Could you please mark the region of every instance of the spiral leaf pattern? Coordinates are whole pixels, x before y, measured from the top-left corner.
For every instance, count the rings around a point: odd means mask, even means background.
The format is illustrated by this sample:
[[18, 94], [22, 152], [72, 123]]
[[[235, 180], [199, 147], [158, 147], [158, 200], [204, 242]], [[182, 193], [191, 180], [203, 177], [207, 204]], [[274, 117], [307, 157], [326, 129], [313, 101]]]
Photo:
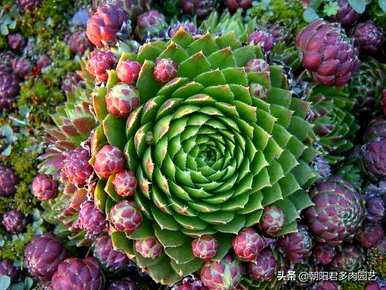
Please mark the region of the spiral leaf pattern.
[[[299, 211], [312, 204], [305, 190], [318, 177], [308, 165], [316, 154], [311, 145], [315, 137], [311, 126], [305, 119], [310, 106], [307, 102], [292, 97], [286, 86], [286, 80], [279, 66], [270, 66], [269, 72], [246, 72], [244, 66], [252, 59], [264, 57], [259, 47], [251, 45], [244, 46], [233, 32], [218, 36], [210, 34], [194, 37], [180, 28], [169, 42], [156, 41], [143, 45], [137, 54], [122, 54], [120, 61], [137, 60], [142, 66], [136, 85], [139, 92], [141, 104], [125, 119], [120, 119], [107, 113], [105, 100], [106, 92], [118, 83], [115, 70], [110, 71], [106, 88], [100, 87], [94, 95], [94, 109], [101, 124], [96, 130], [93, 140], [94, 157], [106, 142], [119, 148], [125, 153], [128, 170], [135, 172], [138, 183], [137, 191], [133, 197], [121, 197], [115, 193], [112, 184], [113, 176], [105, 180], [99, 180], [95, 193], [96, 204], [108, 214], [112, 206], [123, 199], [131, 199], [136, 202], [143, 216], [143, 222], [137, 230], [130, 234], [115, 231], [112, 235], [113, 244], [133, 258], [139, 266], [145, 268], [155, 280], [165, 284], [170, 284], [184, 276], [202, 269], [203, 261], [193, 256], [191, 245], [192, 239], [205, 235], [214, 235], [220, 244], [214, 260], [221, 260], [230, 251], [232, 238], [242, 229], [258, 224], [264, 207], [274, 204], [282, 209], [285, 215], [285, 223], [280, 235], [295, 231]], [[165, 84], [158, 83], [154, 78], [153, 71], [157, 59], [172, 59], [177, 65], [177, 77]], [[146, 259], [136, 252], [134, 245], [136, 240], [152, 238], [158, 239], [165, 251], [155, 259]], [[254, 84], [259, 84], [267, 90], [267, 97], [263, 99], [252, 96], [249, 88]]]

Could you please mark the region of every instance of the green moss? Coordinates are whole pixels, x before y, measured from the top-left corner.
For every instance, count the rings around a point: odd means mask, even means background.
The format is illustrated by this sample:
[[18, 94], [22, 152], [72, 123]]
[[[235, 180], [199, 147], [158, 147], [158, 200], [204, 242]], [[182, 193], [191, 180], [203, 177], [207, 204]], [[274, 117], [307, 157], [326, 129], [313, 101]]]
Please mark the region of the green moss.
[[41, 127], [41, 122], [50, 122], [50, 114], [54, 112], [57, 105], [65, 100], [65, 96], [61, 89], [61, 81], [68, 72], [76, 70], [80, 68], [79, 63], [73, 60], [70, 50], [64, 42], [60, 41], [56, 41], [51, 49], [49, 56], [53, 61], [50, 66], [43, 70], [41, 76], [31, 78], [22, 84], [20, 90], [20, 94], [17, 105], [31, 107], [30, 122], [33, 127], [37, 128]]
[[291, 0], [270, 0], [268, 1], [261, 1], [257, 4], [252, 7], [248, 12], [251, 17], [257, 17], [258, 21], [262, 24], [269, 23], [280, 23], [284, 25], [288, 31], [296, 31], [305, 24], [303, 17], [303, 7], [301, 1]]

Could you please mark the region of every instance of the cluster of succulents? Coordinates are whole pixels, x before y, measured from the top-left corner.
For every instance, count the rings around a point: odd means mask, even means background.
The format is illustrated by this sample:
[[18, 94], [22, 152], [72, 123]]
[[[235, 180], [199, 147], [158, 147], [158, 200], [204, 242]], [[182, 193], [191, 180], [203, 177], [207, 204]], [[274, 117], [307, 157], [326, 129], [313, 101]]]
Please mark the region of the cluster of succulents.
[[[10, 289], [97, 290], [140, 289], [201, 290], [298, 289], [315, 290], [384, 289], [386, 285], [385, 255], [386, 161], [386, 96], [385, 5], [361, 0], [314, 1], [188, 0], [101, 0], [97, 1], [49, 0], [5, 0], [0, 13], [0, 289]], [[299, 279], [299, 273], [346, 273], [345, 279]], [[361, 272], [375, 274], [365, 281], [351, 281], [349, 274]], [[295, 272], [295, 279], [287, 278]]]

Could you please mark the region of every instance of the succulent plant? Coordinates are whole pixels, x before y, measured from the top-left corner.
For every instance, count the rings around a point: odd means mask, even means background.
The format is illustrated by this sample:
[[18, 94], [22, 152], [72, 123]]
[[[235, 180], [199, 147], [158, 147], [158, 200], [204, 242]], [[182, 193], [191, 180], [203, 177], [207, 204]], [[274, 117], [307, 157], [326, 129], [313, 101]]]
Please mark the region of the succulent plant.
[[32, 11], [36, 9], [41, 4], [41, 0], [17, 0], [17, 3], [20, 8], [24, 11]]
[[257, 45], [261, 46], [261, 47], [265, 53], [270, 52], [272, 48], [274, 43], [274, 39], [273, 35], [269, 32], [261, 30], [256, 30], [250, 34], [248, 40], [250, 44]]
[[375, 179], [373, 180], [380, 179], [384, 179], [386, 176], [385, 160], [386, 156], [386, 138], [378, 138], [363, 145], [361, 153], [362, 157], [362, 162], [366, 172], [370, 178]]
[[237, 11], [239, 9], [241, 9], [245, 10], [251, 7], [252, 5], [252, 0], [226, 0], [226, 5], [229, 11], [233, 13]]
[[160, 243], [155, 237], [151, 237], [151, 238], [139, 240], [135, 241], [135, 248], [136, 252], [140, 254], [143, 257], [149, 259], [155, 259], [161, 255], [163, 251], [163, 247]]
[[273, 279], [276, 273], [278, 267], [276, 259], [270, 248], [266, 248], [256, 257], [257, 258], [248, 264], [248, 273], [250, 278], [257, 281], [269, 281]]
[[117, 280], [113, 281], [107, 288], [107, 290], [140, 290], [140, 289], [136, 283], [132, 280], [129, 278], [124, 278], [126, 279]]
[[384, 41], [383, 30], [377, 26], [371, 21], [370, 21], [360, 23], [356, 26], [352, 35], [355, 45], [358, 46], [360, 52], [365, 54], [376, 55], [380, 50]]
[[108, 76], [107, 74], [107, 70], [111, 69], [115, 64], [116, 63], [116, 59], [113, 53], [110, 51], [95, 50], [90, 53], [89, 59], [87, 63], [87, 69], [89, 73], [97, 78], [97, 80], [102, 81], [106, 81]]
[[45, 174], [39, 174], [33, 179], [32, 188], [32, 194], [40, 200], [48, 200], [54, 198], [56, 195], [58, 190], [58, 186], [56, 181], [50, 176]]
[[62, 91], [66, 93], [67, 94], [75, 94], [75, 92], [78, 87], [82, 87], [83, 83], [83, 79], [78, 72], [68, 72], [62, 81], [61, 86]]
[[298, 33], [296, 40], [296, 46], [300, 51], [302, 55], [302, 61], [305, 68], [311, 72], [315, 81], [328, 86], [342, 86], [348, 83], [359, 66], [358, 51], [349, 41], [340, 27], [337, 25], [320, 20], [315, 20]]
[[91, 44], [88, 38], [87, 39], [86, 31], [82, 30], [78, 30], [80, 31], [76, 31], [69, 36], [67, 40], [68, 45], [71, 51], [75, 54], [82, 56], [86, 51], [87, 50], [91, 48]]
[[97, 8], [96, 12], [88, 19], [87, 26], [87, 36], [91, 43], [97, 47], [108, 46], [114, 45], [118, 39], [117, 34], [122, 30], [126, 30], [128, 25], [130, 28], [130, 23], [127, 23], [128, 17], [127, 12], [118, 4], [113, 5], [103, 5]]
[[11, 108], [13, 103], [15, 100], [19, 92], [19, 80], [16, 75], [3, 65], [0, 65], [0, 112]]
[[199, 17], [200, 18], [204, 18], [209, 15], [212, 11], [216, 10], [216, 9], [218, 2], [217, 0], [182, 0], [181, 2], [181, 6], [184, 12], [184, 13]]
[[385, 186], [386, 184], [384, 182], [380, 182], [379, 186], [374, 185], [370, 185], [365, 189], [366, 213], [366, 219], [371, 222], [375, 222], [376, 223], [382, 221], [385, 216], [385, 203], [383, 198], [382, 195], [385, 191]]
[[277, 241], [277, 245], [280, 251], [283, 253], [286, 260], [294, 264], [302, 262], [312, 254], [313, 241], [311, 236], [307, 227], [303, 225], [298, 225], [298, 232], [288, 234], [281, 238]]
[[172, 38], [175, 35], [179, 29], [183, 29], [187, 32], [191, 34], [193, 36], [200, 34], [200, 31], [194, 22], [185, 22], [177, 22], [170, 25], [167, 31], [168, 35], [168, 37]]
[[[107, 110], [107, 100], [109, 93], [123, 84], [118, 82], [117, 71], [111, 70], [105, 86], [97, 86], [93, 94], [94, 111], [100, 124], [92, 134], [90, 162], [99, 177], [94, 192], [94, 205], [104, 212], [111, 225], [113, 246], [123, 251], [141, 268], [146, 270], [154, 280], [170, 285], [187, 275], [197, 272], [203, 267], [204, 261], [194, 256], [191, 244], [193, 240], [206, 235], [213, 236], [218, 242], [218, 250], [210, 262], [221, 261], [231, 249], [232, 239], [244, 228], [252, 227], [259, 222], [264, 207], [275, 205], [283, 210], [285, 217], [279, 236], [296, 231], [296, 220], [300, 211], [312, 204], [305, 191], [317, 177], [309, 165], [316, 152], [311, 146], [315, 136], [310, 124], [305, 120], [309, 107], [308, 103], [292, 97], [280, 66], [269, 66], [269, 72], [246, 72], [244, 67], [250, 60], [263, 57], [261, 50], [255, 45], [242, 46], [235, 33], [230, 32], [220, 35], [192, 36], [180, 28], [169, 42], [159, 41], [149, 42], [143, 45], [136, 54], [122, 53], [118, 64], [128, 60], [140, 62], [141, 69], [135, 85], [141, 105], [131, 111], [127, 118], [115, 116]], [[125, 196], [118, 194], [113, 180], [123, 171], [134, 172], [138, 185], [133, 195]], [[137, 241], [144, 241], [154, 237], [162, 246], [163, 252], [154, 259], [144, 257], [136, 248]], [[266, 98], [262, 100], [250, 95], [249, 88], [250, 84], [259, 84], [268, 90]], [[176, 71], [166, 71], [161, 66], [163, 60], [172, 60]], [[174, 112], [181, 112], [179, 118], [173, 119]], [[181, 161], [189, 160], [187, 164]]]
[[314, 125], [314, 131], [319, 137], [319, 143], [326, 152], [325, 157], [330, 163], [335, 163], [343, 158], [342, 154], [353, 148], [353, 140], [359, 128], [354, 116], [350, 113], [354, 106], [354, 101], [349, 98], [348, 93], [336, 89], [323, 86], [315, 86], [307, 99], [312, 103], [312, 109], [309, 118]]
[[91, 165], [89, 164], [90, 154], [88, 149], [83, 147], [79, 147], [66, 153], [64, 157], [63, 164], [61, 170], [61, 175], [64, 180], [77, 186], [85, 185], [93, 172]]
[[29, 272], [33, 277], [38, 278], [44, 281], [49, 281], [54, 273], [57, 269], [58, 265], [67, 257], [67, 253], [65, 249], [61, 243], [56, 237], [51, 234], [44, 234], [34, 238], [26, 247], [24, 253], [25, 260], [25, 264]]
[[353, 237], [361, 224], [364, 217], [364, 206], [362, 198], [355, 188], [348, 182], [337, 176], [333, 176], [319, 182], [311, 189], [310, 194], [315, 206], [308, 208], [304, 211], [305, 219], [309, 226], [311, 232], [318, 241], [332, 245], [336, 245], [340, 244], [344, 241]]
[[107, 110], [109, 113], [116, 117], [123, 118], [127, 118], [133, 110], [139, 106], [139, 98], [137, 89], [132, 86], [125, 84], [120, 84], [113, 87], [109, 92], [106, 98]]
[[7, 232], [11, 233], [12, 234], [16, 234], [21, 232], [25, 230], [27, 222], [26, 218], [23, 213], [17, 210], [13, 209], [4, 213], [2, 217], [2, 224]]
[[175, 285], [173, 287], [171, 290], [208, 290], [208, 288], [204, 286], [202, 281], [197, 278], [193, 276], [189, 276], [185, 278], [182, 281]]
[[346, 27], [350, 27], [354, 25], [357, 20], [359, 19], [360, 15], [353, 9], [348, 0], [338, 0], [337, 2], [338, 6], [338, 10], [336, 14], [332, 19], [334, 21], [338, 22], [344, 26]]
[[368, 223], [364, 223], [360, 229], [358, 231], [356, 235], [356, 238], [361, 246], [364, 248], [372, 248], [376, 246], [384, 238], [385, 234], [382, 225], [378, 224]]
[[349, 84], [349, 92], [352, 99], [355, 100], [356, 104], [354, 112], [356, 112], [362, 115], [366, 118], [370, 115], [374, 115], [380, 111], [380, 103], [382, 98], [382, 94], [383, 84], [385, 77], [385, 73], [383, 69], [381, 64], [371, 57], [365, 60], [367, 61], [362, 62], [357, 72], [353, 75], [351, 80]]
[[211, 290], [221, 290], [219, 289], [228, 290], [235, 289], [240, 281], [243, 274], [244, 269], [240, 262], [230, 256], [225, 256], [222, 260], [218, 261], [208, 262], [202, 268], [200, 277], [203, 284]]
[[141, 70], [141, 64], [136, 61], [129, 60], [121, 62], [120, 62], [117, 67], [117, 77], [123, 82], [129, 85], [134, 85], [138, 78], [140, 70]]
[[203, 260], [210, 260], [214, 257], [216, 256], [219, 245], [217, 239], [212, 236], [208, 235], [204, 235], [202, 236], [197, 238], [192, 241], [192, 252], [194, 256]]
[[269, 236], [274, 236], [281, 232], [282, 229], [285, 223], [285, 215], [282, 209], [276, 206], [271, 206], [264, 208], [264, 209], [259, 226], [263, 233]]
[[339, 284], [337, 282], [333, 281], [321, 281], [316, 283], [312, 286], [311, 290], [339, 290]]
[[337, 270], [340, 271], [352, 272], [358, 270], [362, 265], [364, 261], [364, 257], [362, 249], [354, 245], [351, 245], [347, 244], [342, 247], [342, 248], [337, 254], [333, 260], [331, 264], [332, 267]]
[[147, 11], [138, 16], [137, 20], [137, 24], [135, 30], [137, 36], [142, 40], [149, 40], [155, 38], [161, 37], [164, 33], [164, 31], [167, 27], [165, 16], [160, 12], [156, 10], [152, 9], [152, 10]]
[[27, 59], [23, 58], [15, 58], [12, 62], [12, 68], [14, 73], [21, 79], [23, 79], [27, 78], [31, 71], [31, 65], [29, 61]]
[[314, 261], [318, 264], [323, 265], [327, 265], [332, 262], [336, 254], [336, 248], [337, 247], [326, 244], [316, 244], [313, 249], [313, 253]]
[[16, 176], [11, 168], [0, 164], [0, 196], [9, 196], [13, 195], [16, 191], [16, 184], [17, 180]]
[[12, 261], [7, 259], [2, 259], [4, 260], [0, 260], [0, 276], [7, 276], [13, 281], [15, 281], [17, 278], [19, 274], [19, 272]]
[[252, 228], [245, 228], [239, 232], [232, 242], [233, 249], [236, 255], [240, 260], [245, 261], [254, 261], [255, 259], [267, 245], [265, 239], [260, 235]]
[[119, 251], [113, 249], [111, 238], [107, 235], [102, 235], [96, 239], [93, 246], [94, 251], [94, 257], [97, 258], [101, 265], [102, 265], [108, 270], [114, 272], [122, 270], [129, 265], [130, 261], [127, 256], [123, 253]]
[[26, 43], [22, 35], [18, 33], [10, 33], [12, 34], [8, 34], [7, 39], [8, 41], [8, 45], [13, 51], [17, 52], [21, 51], [24, 47]]
[[51, 288], [54, 290], [72, 289], [77, 290], [87, 289], [92, 290], [100, 290], [104, 289], [104, 281], [101, 269], [96, 259], [91, 257], [88, 257], [83, 259], [77, 258], [69, 258], [60, 263], [57, 270], [52, 277], [51, 284]]
[[87, 201], [81, 204], [78, 222], [77, 226], [81, 229], [85, 230], [88, 236], [91, 238], [98, 236], [105, 232], [107, 229], [107, 224], [105, 219], [105, 215], [96, 207], [92, 201]]

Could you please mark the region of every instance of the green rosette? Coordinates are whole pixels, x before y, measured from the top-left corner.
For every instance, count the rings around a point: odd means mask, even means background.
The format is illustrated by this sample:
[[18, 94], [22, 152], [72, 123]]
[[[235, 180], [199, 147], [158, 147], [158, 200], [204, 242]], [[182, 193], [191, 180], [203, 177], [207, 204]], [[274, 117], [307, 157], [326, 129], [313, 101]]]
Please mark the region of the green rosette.
[[[158, 282], [170, 285], [187, 275], [201, 269], [203, 261], [193, 256], [191, 246], [192, 239], [206, 234], [215, 236], [220, 245], [215, 260], [220, 260], [230, 251], [232, 239], [240, 230], [257, 224], [265, 207], [273, 204], [283, 209], [286, 223], [280, 235], [296, 231], [300, 211], [313, 204], [306, 191], [318, 176], [309, 165], [317, 152], [311, 147], [315, 139], [313, 128], [305, 119], [310, 107], [309, 103], [291, 96], [281, 66], [271, 66], [269, 73], [246, 72], [244, 66], [251, 59], [264, 57], [259, 48], [255, 46], [243, 45], [235, 33], [231, 32], [218, 36], [209, 34], [193, 37], [181, 28], [169, 42], [155, 41], [143, 45], [136, 54], [122, 54], [120, 60], [132, 59], [141, 63], [142, 67], [136, 86], [139, 92], [141, 105], [132, 112], [127, 119], [119, 119], [107, 113], [105, 100], [106, 92], [118, 83], [115, 71], [110, 71], [106, 87], [100, 87], [93, 100], [95, 112], [100, 124], [93, 138], [93, 156], [103, 145], [108, 143], [119, 148], [125, 153], [128, 169], [136, 173], [138, 187], [133, 199], [141, 210], [144, 220], [141, 226], [133, 233], [113, 232], [112, 237], [114, 246], [122, 250]], [[112, 206], [123, 198], [114, 193], [111, 176], [107, 181], [99, 180], [95, 192], [96, 204], [108, 215]], [[153, 76], [155, 60], [168, 57], [178, 64], [177, 77], [165, 84], [157, 83]], [[164, 247], [163, 254], [155, 259], [147, 259], [138, 254], [133, 246], [135, 240], [146, 239], [155, 236]], [[269, 92], [264, 100], [251, 95], [250, 87], [257, 82]]]

